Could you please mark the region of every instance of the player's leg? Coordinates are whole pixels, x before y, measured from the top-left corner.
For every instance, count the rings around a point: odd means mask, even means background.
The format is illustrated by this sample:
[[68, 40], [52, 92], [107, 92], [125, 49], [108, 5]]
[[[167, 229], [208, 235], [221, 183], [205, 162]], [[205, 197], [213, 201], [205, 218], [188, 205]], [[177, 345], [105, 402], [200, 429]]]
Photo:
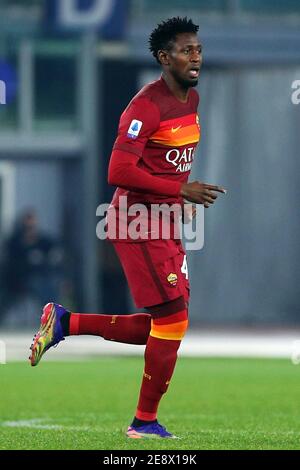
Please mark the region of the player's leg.
[[64, 340], [66, 336], [77, 335], [93, 335], [102, 337], [107, 340], [131, 344], [146, 344], [151, 328], [151, 315], [146, 313], [140, 313], [128, 315], [85, 314], [76, 313], [72, 313], [66, 310], [63, 306], [53, 303], [48, 303], [43, 310], [40, 328], [34, 338], [31, 347], [30, 361], [32, 366], [36, 366], [39, 362], [43, 354], [51, 347]]
[[176, 299], [149, 309], [152, 315], [152, 324], [150, 333], [145, 350], [145, 365], [139, 399], [134, 420], [127, 430], [127, 437], [132, 438], [156, 437], [169, 438], [176, 437], [171, 434], [162, 426], [157, 422], [157, 412], [160, 401], [163, 395], [167, 392], [174, 370], [176, 363], [178, 350], [188, 325], [188, 315], [185, 301], [183, 296]]
[[[176, 363], [178, 350], [188, 325], [189, 284], [185, 252], [180, 241], [168, 240], [149, 241], [140, 248], [150, 277], [146, 286], [139, 283], [138, 279], [133, 283], [129, 283], [135, 299], [139, 301], [139, 305], [144, 305], [152, 316], [150, 335], [147, 342], [145, 353], [145, 366], [136, 413], [133, 421], [127, 432], [127, 436], [131, 438], [156, 437], [174, 437], [163, 428], [157, 421], [157, 411], [161, 398], [167, 391]], [[125, 264], [127, 279], [131, 278], [129, 269]], [[141, 288], [136, 292], [137, 284]]]
[[65, 320], [65, 336], [80, 335], [91, 335], [103, 337], [106, 340], [124, 343], [128, 344], [145, 345], [149, 335], [151, 327], [151, 315], [146, 313], [141, 313], [122, 315], [94, 314], [68, 313], [64, 320]]

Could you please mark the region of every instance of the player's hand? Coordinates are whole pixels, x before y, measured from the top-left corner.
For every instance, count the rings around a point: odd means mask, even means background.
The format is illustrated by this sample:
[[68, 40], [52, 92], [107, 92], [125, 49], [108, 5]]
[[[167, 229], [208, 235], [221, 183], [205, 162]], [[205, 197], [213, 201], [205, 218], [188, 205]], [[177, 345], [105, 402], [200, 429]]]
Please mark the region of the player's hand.
[[218, 196], [215, 192], [226, 194], [227, 191], [223, 188], [219, 186], [213, 185], [208, 184], [197, 181], [189, 183], [184, 183], [181, 188], [180, 195], [189, 201], [194, 203], [203, 204], [207, 209], [210, 205], [214, 203]]

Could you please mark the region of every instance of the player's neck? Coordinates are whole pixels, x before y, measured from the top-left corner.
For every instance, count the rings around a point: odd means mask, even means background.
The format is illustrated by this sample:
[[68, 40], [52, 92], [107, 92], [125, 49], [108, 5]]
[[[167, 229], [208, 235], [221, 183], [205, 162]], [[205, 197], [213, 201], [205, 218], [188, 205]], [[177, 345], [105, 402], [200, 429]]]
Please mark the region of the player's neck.
[[184, 87], [180, 84], [170, 75], [166, 74], [163, 71], [162, 76], [163, 80], [165, 81], [168, 87], [173, 94], [177, 99], [183, 103], [186, 103], [188, 100], [189, 91], [189, 87]]

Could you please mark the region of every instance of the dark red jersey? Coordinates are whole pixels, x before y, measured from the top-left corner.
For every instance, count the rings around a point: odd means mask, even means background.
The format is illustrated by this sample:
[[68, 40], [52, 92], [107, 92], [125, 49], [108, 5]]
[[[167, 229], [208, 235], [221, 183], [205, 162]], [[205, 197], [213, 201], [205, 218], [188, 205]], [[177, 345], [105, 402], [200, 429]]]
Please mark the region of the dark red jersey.
[[[113, 196], [112, 207], [119, 208], [119, 196], [127, 196], [128, 206], [137, 203], [142, 203], [147, 205], [165, 203], [170, 204], [182, 202], [179, 193], [182, 183], [187, 182], [191, 169], [196, 147], [200, 139], [200, 126], [197, 111], [199, 97], [196, 89], [190, 88], [187, 103], [180, 102], [171, 91], [162, 77], [147, 85], [135, 96], [121, 115], [117, 138], [114, 144], [112, 158], [116, 164], [122, 161], [122, 155], [131, 154], [136, 158], [135, 166], [142, 171], [141, 180], [145, 177], [145, 187], [151, 187], [151, 181], [146, 183], [146, 176], [152, 175], [158, 184], [153, 191], [145, 190], [141, 184], [136, 189], [133, 184], [126, 186], [126, 176], [122, 182], [122, 187], [118, 187]], [[160, 193], [159, 187], [163, 187]]]

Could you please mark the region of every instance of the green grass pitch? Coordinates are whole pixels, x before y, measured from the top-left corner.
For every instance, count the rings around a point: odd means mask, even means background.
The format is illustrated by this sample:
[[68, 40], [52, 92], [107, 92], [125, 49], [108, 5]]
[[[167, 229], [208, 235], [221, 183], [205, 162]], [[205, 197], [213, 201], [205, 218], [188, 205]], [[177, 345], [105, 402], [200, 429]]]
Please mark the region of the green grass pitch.
[[0, 449], [145, 449], [149, 450], [210, 449], [300, 449], [300, 368], [285, 360], [180, 358], [168, 394], [164, 397], [160, 407], [159, 420], [172, 432], [181, 437], [181, 440], [130, 440], [125, 437], [124, 430], [131, 420], [136, 405], [144, 359], [136, 357], [103, 357], [99, 359], [77, 362], [43, 362], [33, 369], [26, 363], [11, 363], [0, 366]]

